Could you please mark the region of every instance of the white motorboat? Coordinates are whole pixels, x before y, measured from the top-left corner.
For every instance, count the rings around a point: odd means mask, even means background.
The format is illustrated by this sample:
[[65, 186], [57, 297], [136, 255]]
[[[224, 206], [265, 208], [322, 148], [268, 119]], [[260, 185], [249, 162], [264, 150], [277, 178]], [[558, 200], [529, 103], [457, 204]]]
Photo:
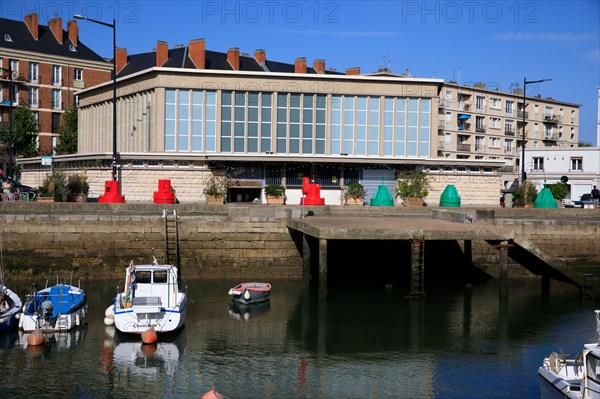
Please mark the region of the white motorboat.
[[105, 311], [105, 324], [110, 325], [114, 324], [119, 332], [135, 334], [142, 334], [152, 326], [157, 334], [175, 331], [182, 327], [185, 323], [187, 306], [187, 297], [185, 292], [180, 289], [180, 277], [176, 266], [165, 264], [158, 264], [155, 257], [153, 263], [137, 265], [132, 261], [125, 271], [125, 283], [124, 290], [118, 293], [113, 302]]
[[[600, 344], [598, 342], [592, 343], [584, 344], [583, 350], [577, 354], [569, 355], [553, 352], [543, 360], [543, 365], [537, 370], [540, 377], [541, 398], [574, 399], [600, 399]], [[596, 310], [597, 335], [600, 332], [600, 310]]]

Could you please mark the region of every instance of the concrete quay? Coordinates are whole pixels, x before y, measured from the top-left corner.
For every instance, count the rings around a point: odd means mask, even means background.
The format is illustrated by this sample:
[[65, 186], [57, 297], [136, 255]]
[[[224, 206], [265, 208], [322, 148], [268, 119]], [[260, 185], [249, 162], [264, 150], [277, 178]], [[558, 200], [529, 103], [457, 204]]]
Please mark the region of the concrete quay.
[[[495, 278], [500, 277], [500, 251], [492, 243], [528, 241], [541, 251], [567, 265], [600, 266], [600, 209], [564, 209], [385, 207], [320, 206], [240, 204], [215, 205], [199, 204], [159, 205], [151, 203], [113, 204], [79, 203], [0, 203], [0, 218], [4, 265], [11, 279], [30, 279], [35, 276], [73, 275], [83, 279], [119, 278], [131, 259], [140, 262], [148, 261], [154, 253], [160, 260], [165, 254], [165, 223], [162, 213], [178, 212], [180, 263], [183, 275], [189, 279], [199, 278], [264, 279], [305, 280], [307, 272], [304, 253], [303, 235], [341, 243], [340, 255], [351, 252], [358, 241], [371, 240], [375, 246], [386, 240], [409, 241], [418, 238], [460, 242], [462, 248], [467, 241], [473, 264], [484, 273]], [[508, 259], [507, 276], [536, 276], [539, 270], [531, 271]], [[383, 258], [394, 259], [395, 253], [385, 253]]]

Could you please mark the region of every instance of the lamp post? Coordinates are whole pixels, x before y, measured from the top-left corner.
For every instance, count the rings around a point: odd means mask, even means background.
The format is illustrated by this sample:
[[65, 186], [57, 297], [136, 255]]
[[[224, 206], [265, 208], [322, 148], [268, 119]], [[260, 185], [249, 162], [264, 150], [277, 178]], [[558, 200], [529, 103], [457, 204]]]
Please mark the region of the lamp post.
[[521, 185], [525, 182], [526, 178], [525, 165], [525, 154], [526, 134], [525, 130], [526, 116], [526, 88], [528, 84], [532, 84], [550, 81], [553, 79], [544, 79], [532, 81], [528, 81], [524, 77], [523, 94], [523, 100], [522, 123], [522, 143], [521, 166]]
[[74, 19], [86, 20], [105, 26], [112, 28], [113, 32], [113, 69], [112, 73], [113, 89], [113, 142], [112, 151], [113, 149], [112, 170], [112, 180], [117, 182], [117, 110], [117, 95], [116, 72], [116, 22], [114, 18], [112, 24], [100, 21], [85, 17], [82, 15], [74, 15]]

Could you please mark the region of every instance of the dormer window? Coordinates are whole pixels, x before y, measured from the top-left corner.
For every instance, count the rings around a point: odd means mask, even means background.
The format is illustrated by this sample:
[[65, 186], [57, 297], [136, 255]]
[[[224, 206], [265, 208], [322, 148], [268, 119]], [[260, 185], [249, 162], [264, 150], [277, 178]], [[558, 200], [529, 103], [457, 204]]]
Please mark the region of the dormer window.
[[7, 42], [13, 42], [12, 38], [11, 38], [10, 34], [5, 34], [4, 36], [4, 40]]
[[77, 52], [77, 50], [76, 46], [71, 44], [70, 46], [69, 44], [69, 50], [72, 52]]

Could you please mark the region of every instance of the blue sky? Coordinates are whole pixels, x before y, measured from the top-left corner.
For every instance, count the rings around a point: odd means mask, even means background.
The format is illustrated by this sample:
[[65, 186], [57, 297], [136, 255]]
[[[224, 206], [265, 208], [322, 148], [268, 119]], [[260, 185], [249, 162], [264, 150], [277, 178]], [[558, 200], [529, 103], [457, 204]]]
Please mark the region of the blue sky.
[[[0, 16], [21, 21], [28, 12], [38, 12], [41, 25], [57, 15], [63, 18], [63, 25], [76, 14], [108, 22], [115, 18], [117, 25], [117, 46], [126, 48], [129, 54], [151, 51], [158, 40], [166, 41], [170, 47], [180, 44], [186, 45], [192, 39], [205, 38], [207, 49], [224, 52], [231, 47], [239, 47], [241, 52], [253, 54], [256, 49], [265, 49], [268, 59], [291, 63], [298, 57], [306, 57], [310, 66], [315, 59], [325, 59], [327, 67], [343, 71], [350, 67], [360, 67], [362, 73], [375, 72], [382, 65], [397, 73], [405, 73], [408, 69], [413, 76], [457, 81], [464, 84], [480, 82], [508, 92], [513, 84], [523, 85], [523, 80], [553, 79], [540, 85], [527, 85], [527, 93], [581, 105], [580, 124], [580, 141], [597, 145], [598, 91], [600, 84], [600, 1], [469, 1], [296, 1], [276, 0], [254, 1], [17, 1], [4, 0], [0, 4]], [[85, 21], [78, 21], [81, 41], [103, 56], [112, 57], [112, 33], [109, 28]]]

